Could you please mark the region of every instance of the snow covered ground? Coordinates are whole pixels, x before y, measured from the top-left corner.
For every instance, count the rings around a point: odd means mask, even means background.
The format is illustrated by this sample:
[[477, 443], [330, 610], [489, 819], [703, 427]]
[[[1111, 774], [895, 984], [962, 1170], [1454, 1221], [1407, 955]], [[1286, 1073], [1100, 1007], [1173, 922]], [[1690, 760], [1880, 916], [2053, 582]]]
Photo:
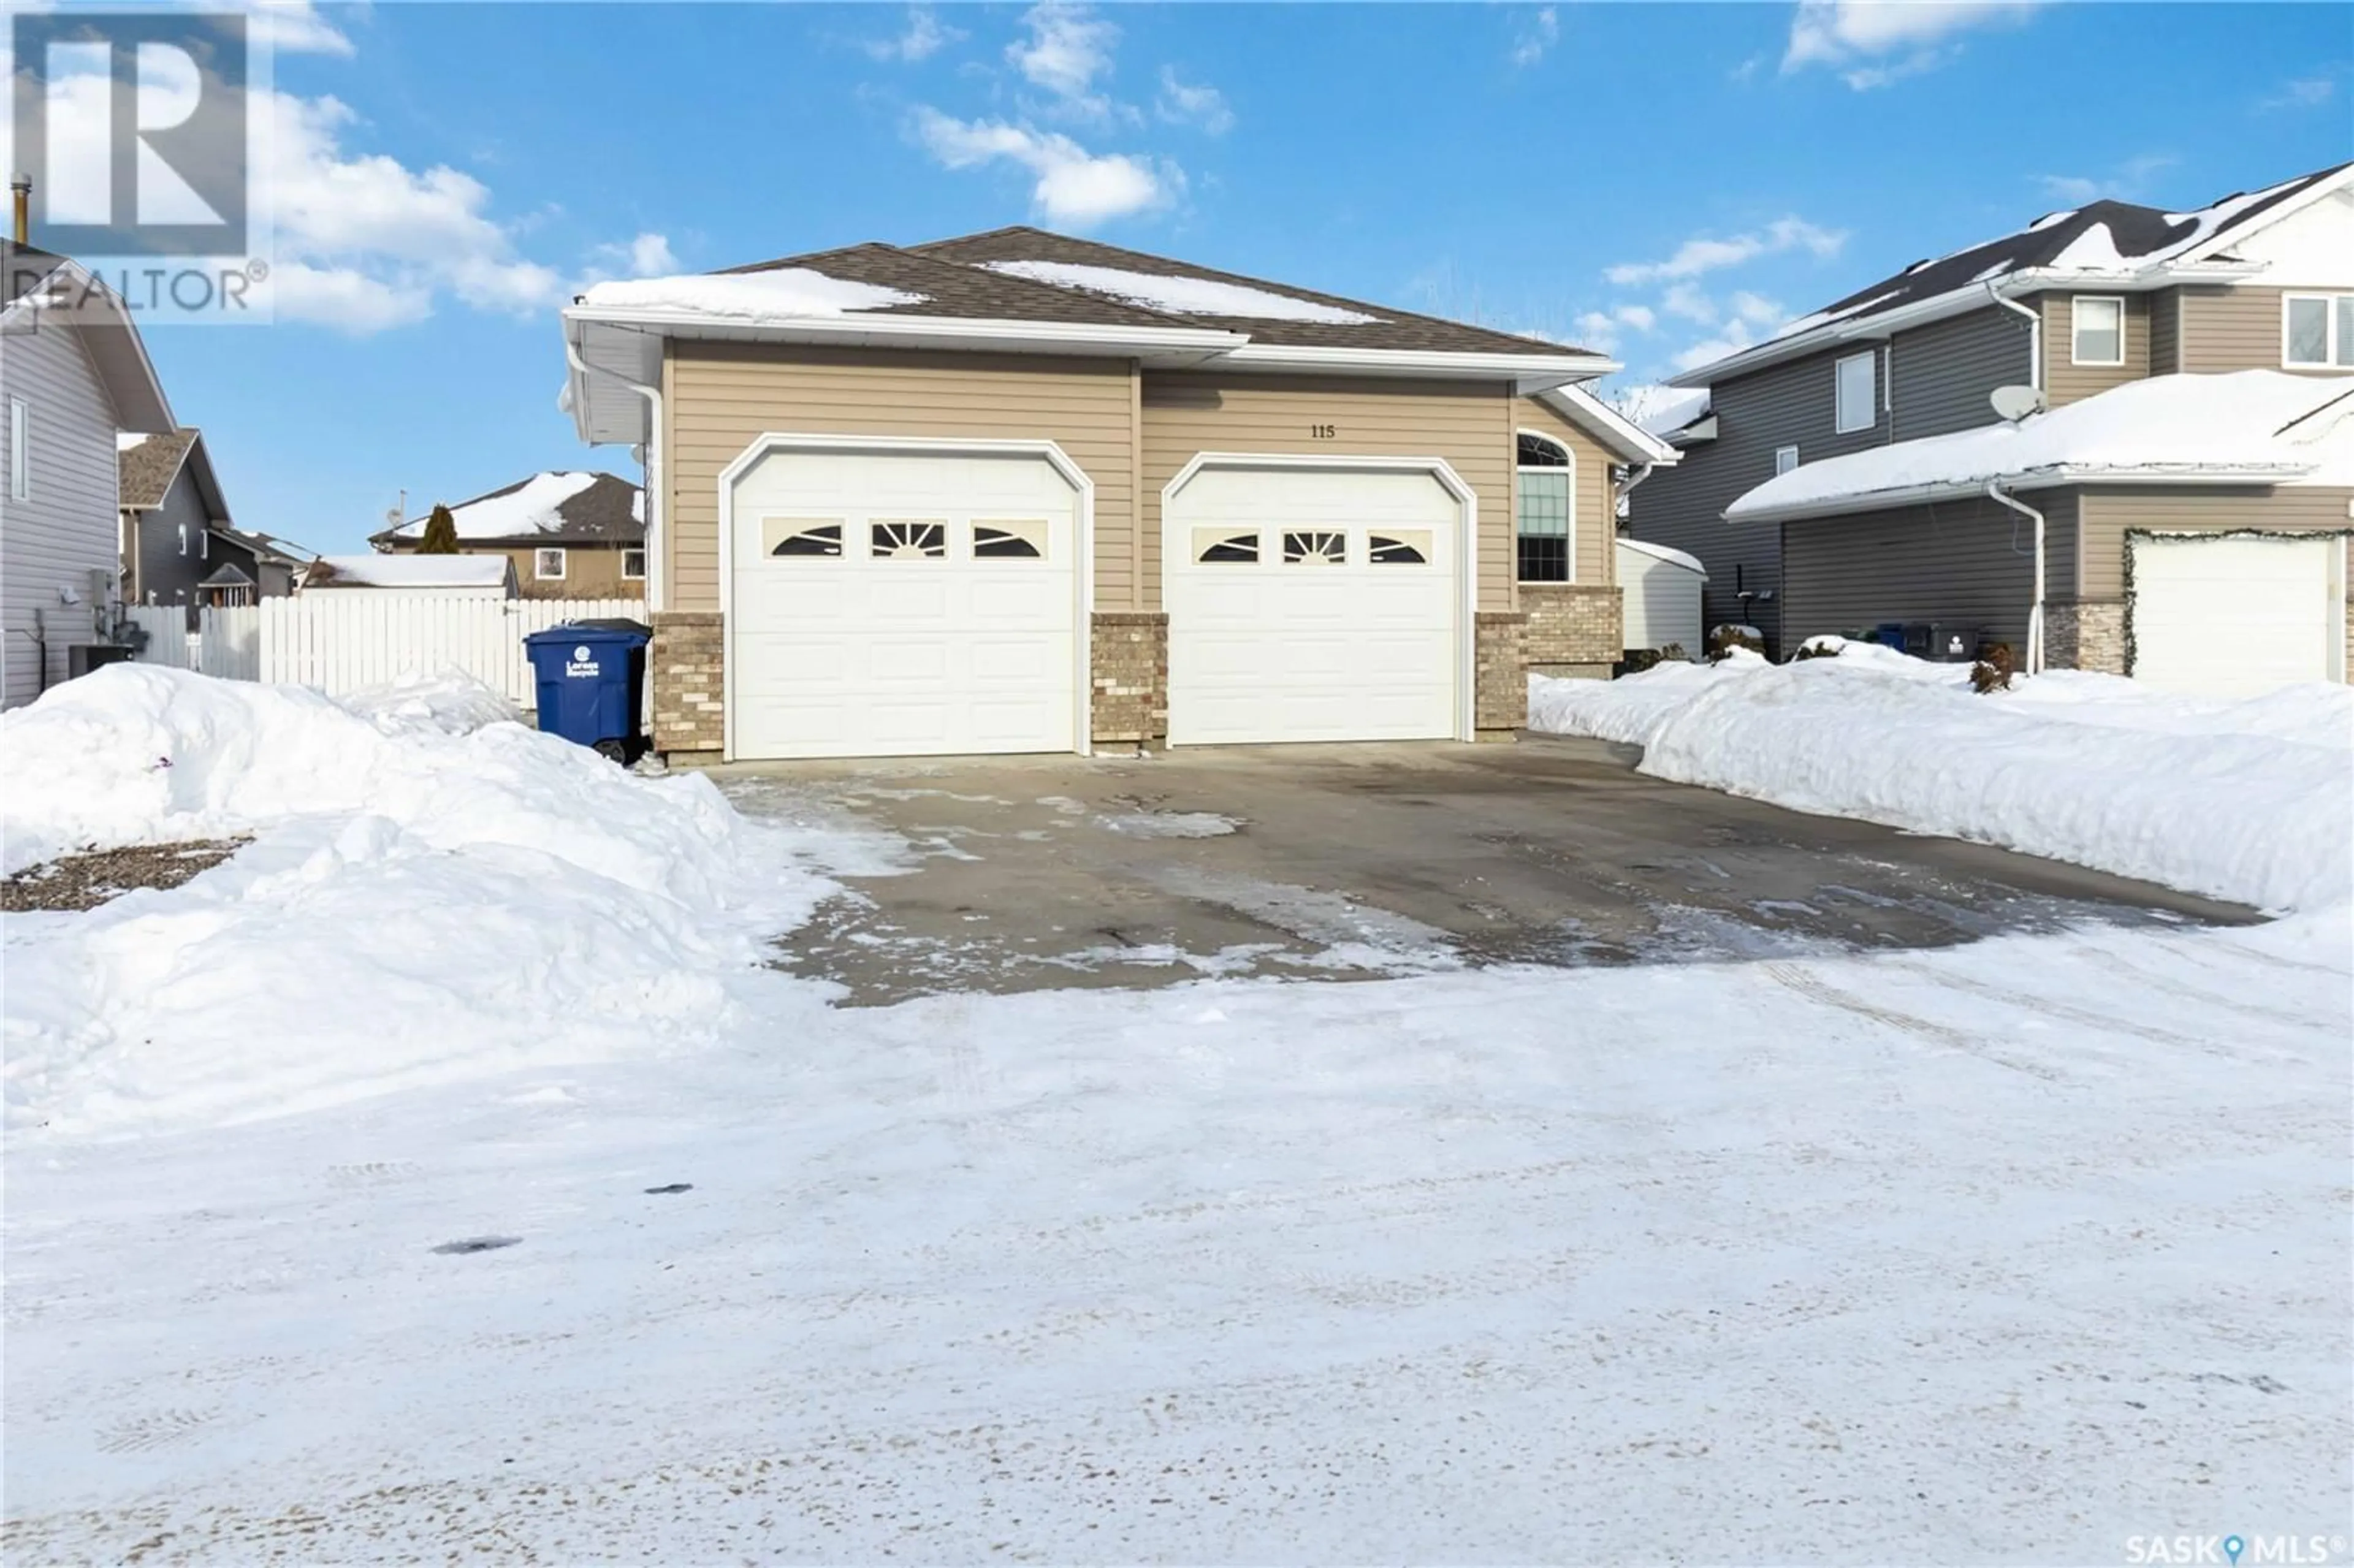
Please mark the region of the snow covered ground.
[[1641, 745], [1643, 771], [1795, 808], [1992, 843], [2273, 910], [2320, 908], [2354, 898], [2354, 688], [2311, 684], [2240, 701], [2171, 696], [2116, 677], [2066, 672], [2020, 681], [2015, 690], [1981, 695], [1969, 689], [1967, 667], [1929, 663], [1872, 644], [1845, 643], [1839, 657], [1774, 665], [1746, 653], [1715, 665], [1671, 663], [1609, 683], [1531, 678], [1532, 728]]
[[[878, 1560], [2118, 1562], [2135, 1534], [2264, 1532], [2345, 1538], [2354, 1427], [2354, 1291], [2348, 1266], [2349, 916], [2343, 903], [2249, 929], [2088, 929], [1923, 953], [1571, 971], [1489, 970], [1342, 986], [1217, 981], [1153, 992], [950, 996], [848, 1013], [757, 959], [839, 869], [885, 859], [864, 838], [734, 819], [699, 780], [635, 780], [442, 693], [362, 705], [110, 670], [4, 723], [10, 846], [242, 832], [255, 843], [175, 893], [135, 894], [93, 915], [7, 919], [6, 1557], [308, 1563], [454, 1553], [538, 1561]], [[599, 901], [652, 949], [581, 934]], [[444, 1033], [438, 1055], [414, 1045], [413, 1012]], [[80, 768], [53, 800], [33, 768]]]

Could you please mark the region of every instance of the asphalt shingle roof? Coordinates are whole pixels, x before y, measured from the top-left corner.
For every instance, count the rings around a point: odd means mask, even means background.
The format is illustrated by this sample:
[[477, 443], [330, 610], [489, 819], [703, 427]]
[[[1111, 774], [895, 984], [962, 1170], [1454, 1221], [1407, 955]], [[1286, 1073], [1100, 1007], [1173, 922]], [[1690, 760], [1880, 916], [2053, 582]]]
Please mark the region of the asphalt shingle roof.
[[1071, 291], [888, 245], [874, 242], [723, 270], [723, 275], [804, 268], [841, 281], [873, 284], [922, 296], [916, 302], [862, 309], [860, 315], [896, 315], [1131, 326], [1204, 326], [1204, 322], [1159, 313], [1097, 296]]
[[120, 506], [125, 509], [148, 509], [160, 506], [200, 432], [193, 428], [183, 428], [175, 431], [152, 435], [133, 446], [118, 451]]
[[[642, 544], [646, 529], [638, 507], [639, 487], [626, 479], [599, 471], [589, 484], [561, 501], [554, 508], [558, 526], [501, 535], [463, 535], [466, 546], [487, 545]], [[371, 535], [370, 542], [381, 548], [413, 549], [430, 514]], [[481, 503], [512, 495], [542, 476], [537, 473], [451, 506], [456, 514]]]

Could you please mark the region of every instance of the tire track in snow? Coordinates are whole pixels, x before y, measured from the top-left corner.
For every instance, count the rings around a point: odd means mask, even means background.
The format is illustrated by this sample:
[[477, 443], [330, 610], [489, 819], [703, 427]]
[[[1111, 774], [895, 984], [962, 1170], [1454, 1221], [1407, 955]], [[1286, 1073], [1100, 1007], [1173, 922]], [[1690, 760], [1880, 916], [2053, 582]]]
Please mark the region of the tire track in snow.
[[1992, 1048], [1988, 1043], [1966, 1033], [1915, 1015], [1876, 1004], [1824, 980], [1802, 966], [1787, 963], [1766, 963], [1762, 969], [1771, 979], [1810, 1001], [1849, 1012], [1907, 1034], [1977, 1056], [1990, 1063], [2052, 1082], [2062, 1081], [2062, 1075], [2041, 1064], [2014, 1059]]

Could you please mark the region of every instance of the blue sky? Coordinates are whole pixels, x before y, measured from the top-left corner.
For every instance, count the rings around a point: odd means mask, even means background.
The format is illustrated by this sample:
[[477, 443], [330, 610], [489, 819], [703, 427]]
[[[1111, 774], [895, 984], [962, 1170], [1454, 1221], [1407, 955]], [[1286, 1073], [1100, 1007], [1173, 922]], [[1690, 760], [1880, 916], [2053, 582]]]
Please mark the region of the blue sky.
[[405, 487], [413, 512], [558, 465], [636, 472], [621, 449], [583, 449], [554, 405], [562, 370], [555, 303], [592, 277], [701, 270], [871, 238], [905, 242], [1030, 221], [1237, 270], [1606, 348], [1649, 380], [1903, 266], [2102, 194], [2182, 207], [2354, 156], [2354, 11], [2343, 5], [1875, 5], [778, 6], [392, 4], [278, 14], [281, 323], [267, 329], [156, 327], [150, 343], [182, 420], [205, 427], [239, 521], [330, 551], [355, 549]]

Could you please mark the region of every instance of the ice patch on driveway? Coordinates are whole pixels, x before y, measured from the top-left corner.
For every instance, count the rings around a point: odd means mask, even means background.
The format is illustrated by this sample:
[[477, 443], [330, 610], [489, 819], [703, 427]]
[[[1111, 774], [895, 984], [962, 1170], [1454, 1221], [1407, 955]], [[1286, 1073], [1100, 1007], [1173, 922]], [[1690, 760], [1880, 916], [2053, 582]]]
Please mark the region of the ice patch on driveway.
[[1342, 895], [1296, 885], [1214, 874], [1184, 865], [1155, 869], [1150, 879], [1168, 892], [1223, 906], [1316, 946], [1320, 950], [1310, 960], [1319, 967], [1366, 969], [1391, 973], [1432, 972], [1463, 967], [1450, 933], [1391, 911], [1363, 905]]
[[1098, 825], [1109, 832], [1130, 837], [1179, 839], [1220, 837], [1236, 832], [1242, 825], [1237, 819], [1208, 811], [1177, 812], [1141, 811], [1097, 818]]

